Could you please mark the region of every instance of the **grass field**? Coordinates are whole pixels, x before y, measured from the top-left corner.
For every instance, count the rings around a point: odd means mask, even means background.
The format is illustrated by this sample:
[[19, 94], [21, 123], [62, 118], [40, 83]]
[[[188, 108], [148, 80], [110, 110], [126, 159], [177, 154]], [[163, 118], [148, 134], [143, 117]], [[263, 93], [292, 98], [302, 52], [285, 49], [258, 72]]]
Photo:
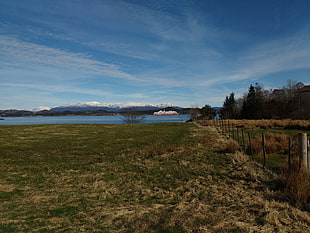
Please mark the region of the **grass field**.
[[310, 215], [291, 206], [277, 189], [272, 173], [260, 169], [245, 156], [240, 154], [226, 154], [222, 152], [227, 139], [209, 127], [199, 127], [190, 123], [163, 123], [159, 124], [125, 125], [43, 125], [21, 126], [0, 126], [0, 232], [222, 232], [275, 231], [280, 229], [284, 231], [305, 232], [310, 229]]

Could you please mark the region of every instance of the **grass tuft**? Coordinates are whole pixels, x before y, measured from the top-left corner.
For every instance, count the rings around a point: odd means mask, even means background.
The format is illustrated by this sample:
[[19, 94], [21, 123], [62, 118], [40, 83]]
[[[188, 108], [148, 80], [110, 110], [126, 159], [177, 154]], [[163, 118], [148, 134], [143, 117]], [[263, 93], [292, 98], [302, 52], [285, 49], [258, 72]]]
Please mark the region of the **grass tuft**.
[[282, 168], [282, 169], [279, 175], [279, 179], [282, 183], [284, 187], [284, 194], [286, 198], [290, 199], [291, 202], [298, 207], [305, 210], [310, 211], [310, 170], [304, 167], [299, 167], [299, 162], [295, 161], [291, 164], [291, 168], [286, 167]]
[[224, 150], [223, 148], [223, 152], [228, 153], [233, 153], [237, 152], [240, 148], [238, 143], [235, 141], [231, 139], [229, 139], [226, 144]]

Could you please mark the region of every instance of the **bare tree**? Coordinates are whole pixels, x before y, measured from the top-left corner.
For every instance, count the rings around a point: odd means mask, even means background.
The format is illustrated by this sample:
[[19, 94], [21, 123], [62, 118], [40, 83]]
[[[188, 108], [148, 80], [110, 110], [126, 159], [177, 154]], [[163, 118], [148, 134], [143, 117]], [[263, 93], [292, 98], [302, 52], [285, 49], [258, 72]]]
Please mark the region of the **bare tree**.
[[200, 109], [197, 107], [191, 107], [191, 109], [189, 111], [190, 117], [190, 121], [193, 121], [197, 119], [200, 113]]
[[134, 110], [136, 109], [131, 109], [127, 111], [122, 114], [123, 116], [122, 120], [127, 124], [138, 124], [145, 120], [145, 116], [143, 115], [142, 115], [136, 111]]

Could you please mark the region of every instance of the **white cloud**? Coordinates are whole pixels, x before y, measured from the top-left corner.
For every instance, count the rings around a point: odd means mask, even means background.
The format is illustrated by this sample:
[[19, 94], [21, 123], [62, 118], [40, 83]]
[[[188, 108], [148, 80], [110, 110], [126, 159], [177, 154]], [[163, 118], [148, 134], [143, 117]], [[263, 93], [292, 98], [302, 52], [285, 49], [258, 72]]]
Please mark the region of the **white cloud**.
[[[160, 101], [168, 98], [180, 103], [194, 102], [205, 103], [215, 103], [248, 80], [257, 80], [270, 74], [289, 70], [310, 68], [309, 30], [305, 29], [294, 36], [271, 41], [238, 31], [232, 31], [231, 27], [217, 27], [208, 15], [208, 10], [202, 13], [202, 9], [197, 9], [197, 4], [191, 1], [144, 1], [136, 4], [131, 1], [122, 1], [107, 0], [103, 1], [94, 1], [90, 4], [82, 1], [71, 1], [52, 3], [43, 2], [50, 7], [6, 1], [7, 8], [13, 9], [17, 3], [22, 11], [19, 17], [28, 24], [18, 24], [14, 21], [0, 22], [0, 34], [8, 36], [0, 36], [0, 71], [2, 86], [23, 89], [37, 90], [37, 93], [75, 93], [70, 98], [96, 96], [121, 101], [128, 98], [132, 101], [149, 100]], [[216, 88], [225, 90], [217, 93]], [[88, 50], [88, 54], [79, 51]], [[257, 44], [258, 39], [263, 42]]]
[[[81, 78], [81, 73], [88, 77], [92, 77], [92, 75], [100, 75], [104, 78], [109, 77], [123, 79], [138, 82], [141, 84], [152, 85], [156, 85], [168, 87], [177, 87], [185, 85], [182, 81], [174, 80], [170, 78], [152, 77], [147, 73], [140, 75], [132, 75], [122, 70], [127, 70], [118, 65], [111, 64], [93, 59], [91, 56], [81, 53], [75, 53], [62, 50], [19, 40], [18, 39], [6, 36], [0, 36], [0, 49], [1, 59], [3, 62], [1, 65], [3, 68], [2, 72], [7, 72], [13, 67], [16, 73], [22, 66], [24, 70], [30, 69], [34, 69], [34, 72], [40, 72], [43, 76], [47, 76], [52, 79], [56, 79], [59, 75], [66, 80], [73, 79], [70, 76], [64, 77], [64, 73], [71, 73], [71, 76], [76, 75]], [[51, 71], [56, 75], [52, 78], [50, 74], [42, 72], [45, 69]], [[118, 44], [107, 45], [113, 47], [118, 47]], [[61, 73], [58, 69], [63, 70], [62, 74], [58, 74]]]
[[111, 77], [124, 79], [131, 80], [137, 80], [137, 78], [131, 75], [120, 70], [120, 67], [110, 64], [92, 59], [91, 56], [85, 54], [69, 52], [59, 49], [52, 48], [45, 46], [19, 40], [11, 37], [5, 36], [0, 36], [0, 53], [3, 57], [2, 60], [12, 60], [12, 62], [21, 62], [38, 64], [42, 64], [52, 66], [60, 67], [63, 69], [67, 69], [78, 70], [82, 72], [88, 72], [97, 73]]
[[231, 71], [221, 71], [215, 74], [214, 77], [203, 83], [204, 86], [208, 86], [217, 85], [223, 83], [230, 83], [245, 80], [255, 80], [259, 79], [263, 76], [275, 73], [299, 69], [310, 69], [310, 33], [300, 32], [293, 36], [281, 39], [266, 42], [257, 45], [249, 50], [238, 54], [234, 61], [230, 61], [233, 65]]
[[101, 90], [97, 90], [93, 89], [76, 87], [73, 85], [63, 85], [65, 84], [58, 85], [54, 85], [48, 84], [50, 85], [37, 84], [17, 83], [0, 83], [0, 86], [15, 87], [29, 89], [39, 90], [48, 92], [53, 93], [70, 93], [85, 94], [90, 95], [107, 96], [111, 96], [112, 94], [113, 93], [103, 91]]

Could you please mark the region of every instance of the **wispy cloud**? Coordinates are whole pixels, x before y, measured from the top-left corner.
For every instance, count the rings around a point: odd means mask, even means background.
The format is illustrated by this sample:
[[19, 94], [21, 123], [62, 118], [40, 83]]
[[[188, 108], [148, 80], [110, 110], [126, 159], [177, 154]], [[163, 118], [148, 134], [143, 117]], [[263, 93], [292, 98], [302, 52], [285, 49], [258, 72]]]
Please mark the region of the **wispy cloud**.
[[260, 78], [263, 76], [280, 72], [298, 69], [310, 69], [310, 32], [300, 31], [296, 35], [285, 38], [269, 41], [259, 44], [258, 44], [251, 49], [238, 54], [235, 61], [231, 61], [232, 66], [231, 70], [217, 73], [214, 78], [210, 78], [204, 85], [209, 86], [222, 83], [230, 83], [242, 80], [252, 80]]
[[[150, 97], [149, 93], [146, 92], [142, 90], [131, 93], [128, 93], [124, 94], [108, 91], [100, 90], [92, 88], [83, 88], [69, 84], [54, 85], [48, 84], [50, 85], [27, 83], [18, 83], [0, 82], [0, 87], [15, 88], [27, 89], [29, 93], [34, 93], [30, 90], [40, 91], [44, 91], [45, 94], [66, 93], [72, 93], [81, 95], [98, 96], [103, 99], [113, 99], [113, 98], [117, 99], [126, 98], [127, 100], [134, 99], [140, 99], [142, 100]], [[37, 97], [32, 97], [35, 98]]]
[[121, 71], [120, 67], [93, 59], [88, 55], [81, 53], [77, 53], [69, 52], [59, 49], [49, 47], [19, 40], [11, 37], [5, 36], [0, 36], [0, 53], [3, 57], [3, 59], [7, 59], [22, 62], [40, 64], [59, 67], [66, 69], [78, 70], [82, 72], [88, 72], [97, 73], [111, 77], [124, 79], [131, 80], [137, 80], [137, 78], [127, 73]]
[[[25, 94], [31, 94], [48, 98], [63, 95], [65, 100], [88, 99], [86, 101], [108, 99], [112, 102], [126, 100], [140, 102], [165, 102], [184, 103], [188, 106], [196, 101], [200, 105], [207, 103], [218, 105], [219, 100], [234, 90], [241, 93], [240, 86], [246, 86], [254, 80], [265, 80], [273, 74], [293, 70], [310, 69], [310, 31], [306, 24], [301, 25], [298, 32], [294, 26], [298, 24], [297, 20], [289, 30], [273, 31], [268, 26], [270, 17], [264, 21], [260, 13], [249, 18], [249, 22], [241, 21], [246, 16], [241, 8], [229, 9], [231, 4], [207, 3], [183, 0], [150, 1], [108, 0], [103, 1], [95, 0], [90, 4], [83, 1], [54, 1], [42, 0], [39, 5], [21, 1], [1, 1], [5, 21], [0, 22], [0, 70], [2, 90], [11, 89], [23, 90]], [[241, 14], [240, 19], [233, 18], [237, 12]]]
[[[92, 38], [82, 31], [77, 32], [69, 28], [70, 34], [74, 35], [75, 41], [96, 50], [102, 51], [136, 59], [159, 62], [164, 65], [172, 64], [185, 58], [195, 57], [196, 63], [199, 56], [201, 59], [215, 57], [221, 57], [224, 55], [213, 47], [214, 41], [209, 45], [208, 42], [215, 40], [221, 40], [228, 37], [232, 38], [233, 32], [222, 30], [209, 26], [203, 25], [199, 18], [193, 11], [182, 5], [168, 2], [155, 3], [150, 6], [146, 3], [141, 5], [123, 1], [116, 1], [112, 3], [95, 5], [91, 9], [92, 14], [96, 16], [97, 21], [89, 23], [86, 18], [83, 24], [93, 29]], [[121, 32], [118, 37], [107, 35], [103, 36], [97, 32], [98, 29], [111, 31], [111, 33], [117, 33]], [[164, 8], [173, 8], [176, 14], [171, 15]], [[77, 19], [79, 20], [84, 19], [85, 15]], [[129, 28], [123, 28], [125, 24]], [[114, 21], [118, 21], [115, 25]], [[112, 15], [111, 12], [116, 12]], [[118, 15], [116, 19], [115, 14]]]
[[0, 81], [0, 86], [13, 87], [24, 88], [38, 90], [44, 91], [48, 93], [73, 93], [82, 94], [104, 96], [110, 96], [113, 94], [110, 92], [106, 92], [101, 90], [97, 90], [93, 89], [76, 87], [72, 85], [65, 85], [63, 84], [59, 85], [55, 85], [47, 84], [49, 85], [36, 84], [30, 83], [32, 84], [24, 83], [1, 83]]
[[[53, 67], [57, 69], [68, 70], [77, 73], [83, 73], [86, 75], [92, 74], [96, 75], [100, 75], [104, 77], [109, 77], [128, 80], [137, 82], [143, 85], [154, 85], [174, 87], [183, 86], [184, 82], [177, 80], [169, 79], [158, 77], [152, 77], [148, 74], [143, 75], [135, 74], [137, 75], [132, 75], [122, 70], [122, 69], [127, 70], [117, 65], [111, 64], [93, 59], [91, 56], [83, 53], [78, 53], [70, 52], [33, 43], [27, 42], [8, 36], [0, 36], [0, 48], [1, 60], [3, 60], [2, 66], [6, 68], [10, 66], [22, 66], [26, 67], [26, 64], [30, 64], [38, 70], [42, 66], [47, 66], [50, 71]], [[108, 45], [114, 47], [119, 45]], [[64, 78], [69, 80], [70, 77]], [[81, 74], [77, 75], [81, 78]], [[13, 63], [9, 61], [14, 61]]]

